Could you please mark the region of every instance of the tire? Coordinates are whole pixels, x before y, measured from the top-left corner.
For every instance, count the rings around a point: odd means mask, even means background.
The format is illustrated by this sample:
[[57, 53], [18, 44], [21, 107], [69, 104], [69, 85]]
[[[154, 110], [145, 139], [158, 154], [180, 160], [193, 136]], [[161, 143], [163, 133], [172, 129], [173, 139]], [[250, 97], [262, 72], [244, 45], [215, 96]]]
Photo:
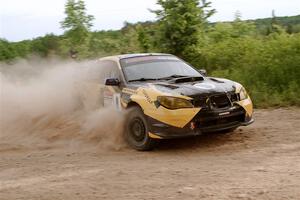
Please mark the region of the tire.
[[146, 117], [142, 111], [140, 107], [134, 106], [136, 107], [130, 108], [126, 117], [125, 126], [125, 131], [124, 136], [127, 143], [133, 148], [139, 151], [148, 151], [153, 149], [157, 142], [156, 140], [149, 137], [148, 130], [148, 125]]

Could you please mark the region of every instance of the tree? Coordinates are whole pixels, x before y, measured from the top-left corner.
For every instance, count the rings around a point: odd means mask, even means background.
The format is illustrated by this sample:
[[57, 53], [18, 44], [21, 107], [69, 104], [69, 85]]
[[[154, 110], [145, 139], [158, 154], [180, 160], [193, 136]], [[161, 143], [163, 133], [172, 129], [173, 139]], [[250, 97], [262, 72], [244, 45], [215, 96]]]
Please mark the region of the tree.
[[133, 53], [137, 53], [141, 51], [141, 50], [137, 44], [139, 43], [138, 38], [138, 34], [136, 29], [136, 25], [132, 24], [134, 23], [124, 22], [124, 26], [121, 30], [122, 36], [120, 39], [120, 53], [122, 54]]
[[87, 15], [86, 12], [86, 8], [83, 0], [68, 0], [65, 6], [65, 14], [67, 15], [65, 19], [61, 22], [61, 26], [65, 31], [65, 39], [66, 47], [64, 48], [68, 49], [69, 53], [73, 55], [70, 56], [76, 56], [73, 54], [79, 54], [79, 57], [85, 57], [88, 52], [88, 48], [90, 37], [90, 29], [92, 26], [92, 22], [94, 18], [92, 15]]
[[280, 26], [275, 13], [275, 10], [272, 10], [272, 14], [271, 23], [267, 30], [267, 35], [269, 35], [273, 33], [276, 33], [281, 34], [285, 32], [284, 28], [283, 28]]
[[42, 37], [39, 37], [31, 41], [31, 52], [36, 54], [42, 57], [46, 57], [52, 55], [56, 53], [58, 53], [59, 45], [59, 37], [52, 34], [48, 34]]
[[13, 59], [17, 57], [18, 56], [16, 51], [11, 44], [7, 40], [0, 38], [0, 61], [5, 60], [3, 61], [8, 61]]
[[204, 0], [200, 2], [197, 0], [158, 0], [158, 4], [162, 7], [162, 10], [151, 11], [157, 15], [159, 24], [159, 43], [160, 49], [165, 52], [174, 54], [180, 57], [188, 60], [195, 55], [189, 55], [192, 53], [191, 49], [197, 47], [200, 42], [201, 35], [204, 31], [205, 27], [207, 23], [207, 19], [216, 11], [212, 9], [208, 10], [211, 3]]
[[143, 52], [147, 53], [151, 47], [149, 35], [146, 31], [146, 28], [142, 27], [142, 25], [138, 25], [137, 27], [138, 41], [140, 46], [143, 51]]
[[233, 29], [232, 33], [232, 37], [237, 38], [249, 35], [253, 35], [255, 33], [256, 29], [255, 24], [252, 22], [246, 21], [242, 21], [242, 14], [238, 11], [235, 13], [234, 20], [232, 23], [232, 27]]

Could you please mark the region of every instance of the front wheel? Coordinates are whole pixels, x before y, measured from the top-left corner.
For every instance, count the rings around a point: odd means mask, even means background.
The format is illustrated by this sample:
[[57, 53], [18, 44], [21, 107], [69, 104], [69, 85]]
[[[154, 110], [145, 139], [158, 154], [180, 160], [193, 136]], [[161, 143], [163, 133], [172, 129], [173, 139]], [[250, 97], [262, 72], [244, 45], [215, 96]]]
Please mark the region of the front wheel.
[[141, 151], [147, 151], [151, 150], [155, 146], [156, 142], [155, 140], [149, 137], [148, 130], [148, 124], [146, 118], [140, 107], [134, 107], [129, 110], [129, 111], [126, 118], [125, 129], [125, 139], [130, 146], [135, 149]]

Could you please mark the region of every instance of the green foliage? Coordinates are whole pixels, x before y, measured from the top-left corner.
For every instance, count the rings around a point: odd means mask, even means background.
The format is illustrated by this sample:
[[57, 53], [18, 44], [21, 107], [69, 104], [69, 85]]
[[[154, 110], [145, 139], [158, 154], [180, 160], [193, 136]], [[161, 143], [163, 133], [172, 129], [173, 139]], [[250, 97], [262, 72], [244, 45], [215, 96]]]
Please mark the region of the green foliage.
[[25, 41], [13, 43], [11, 43], [5, 40], [0, 38], [0, 61], [4, 61], [3, 60], [8, 62], [13, 60], [17, 58], [24, 58], [29, 55], [32, 51], [31, 50], [31, 45], [30, 41]]
[[121, 38], [122, 34], [121, 35], [120, 31], [98, 31], [96, 32], [92, 32], [91, 35], [91, 39], [89, 47], [89, 52], [93, 52], [93, 57], [100, 57], [110, 55], [119, 54], [121, 46], [119, 38]]
[[249, 22], [253, 22], [256, 26], [260, 34], [267, 35], [270, 31], [272, 24], [280, 27], [284, 29], [289, 33], [291, 34], [294, 33], [298, 33], [300, 32], [300, 28], [298, 27], [300, 23], [300, 15], [288, 17], [276, 17], [274, 12], [273, 14], [272, 18], [260, 19], [252, 20], [248, 20]]
[[150, 52], [149, 51], [150, 47], [151, 49], [151, 44], [150, 40], [149, 35], [146, 31], [145, 28], [144, 28], [140, 25], [137, 26], [138, 41], [141, 48], [144, 53]]
[[85, 5], [83, 0], [77, 0], [79, 1], [73, 0], [68, 0], [65, 7], [65, 13], [67, 16], [63, 22], [61, 22], [62, 28], [66, 30], [70, 30], [83, 29], [88, 30], [92, 27], [92, 23], [90, 22], [95, 18], [91, 15], [87, 15]]
[[0, 39], [0, 60], [10, 60], [18, 56], [17, 55], [17, 54], [14, 48], [12, 48], [12, 45], [7, 41], [3, 39]]
[[241, 82], [250, 92], [256, 105], [263, 106], [300, 105], [300, 34], [288, 35], [290, 34], [274, 34], [264, 38], [248, 38], [232, 39], [209, 45], [205, 49], [205, 57], [207, 60], [208, 65], [206, 66], [214, 76], [225, 77]]
[[59, 37], [52, 34], [45, 35], [47, 36], [37, 38], [31, 42], [31, 48], [32, 52], [42, 57], [47, 57], [51, 55], [55, 54], [55, 51], [58, 51], [60, 44], [60, 39]]
[[121, 45], [120, 49], [120, 53], [123, 54], [130, 53], [134, 53], [141, 52], [140, 46], [138, 44], [138, 35], [136, 25], [126, 22], [125, 22], [124, 26], [121, 30], [122, 37], [119, 39]]
[[86, 14], [86, 10], [85, 5], [83, 0], [68, 0], [66, 4], [65, 9], [66, 18], [61, 23], [61, 27], [66, 30], [65, 35], [63, 42], [62, 51], [68, 52], [72, 54], [76, 54], [78, 53], [80, 58], [88, 56], [88, 47], [90, 40], [90, 29], [92, 26], [92, 21], [94, 17]]
[[159, 31], [158, 41], [159, 39], [159, 47], [162, 51], [170, 53], [178, 56], [182, 58], [187, 59], [195, 55], [189, 55], [192, 53], [191, 49], [200, 44], [201, 35], [208, 18], [214, 13], [214, 10], [206, 10], [210, 7], [210, 3], [202, 0], [200, 5], [199, 0], [158, 0], [158, 4], [162, 7], [162, 10], [153, 11], [158, 17], [159, 28], [158, 33]]

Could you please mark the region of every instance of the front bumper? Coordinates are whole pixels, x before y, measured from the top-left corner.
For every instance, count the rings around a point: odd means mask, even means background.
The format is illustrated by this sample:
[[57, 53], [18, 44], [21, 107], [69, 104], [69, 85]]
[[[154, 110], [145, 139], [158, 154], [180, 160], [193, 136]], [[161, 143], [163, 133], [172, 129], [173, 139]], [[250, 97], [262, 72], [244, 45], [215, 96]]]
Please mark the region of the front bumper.
[[209, 110], [202, 109], [187, 125], [182, 128], [174, 127], [158, 121], [152, 118], [148, 117], [149, 130], [152, 136], [157, 136], [154, 138], [168, 139], [186, 137], [201, 135], [202, 133], [215, 132], [227, 130], [236, 128], [240, 126], [247, 126], [253, 123], [254, 119], [246, 114], [246, 111], [240, 106], [236, 105], [227, 109]]

